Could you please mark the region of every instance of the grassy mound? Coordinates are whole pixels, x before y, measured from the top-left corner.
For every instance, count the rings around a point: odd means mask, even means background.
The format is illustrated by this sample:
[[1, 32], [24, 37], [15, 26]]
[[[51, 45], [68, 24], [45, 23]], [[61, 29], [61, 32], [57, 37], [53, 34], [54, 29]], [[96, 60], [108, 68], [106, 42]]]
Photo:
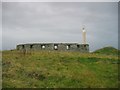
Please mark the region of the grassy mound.
[[118, 55], [118, 49], [117, 49], [113, 47], [106, 47], [99, 49], [93, 52], [96, 53], [102, 54], [113, 55]]
[[14, 51], [3, 51], [2, 55], [3, 63], [2, 61], [2, 66], [3, 74], [2, 72], [3, 78], [3, 88], [67, 88], [113, 88], [118, 87], [118, 66], [117, 61], [118, 63], [118, 58], [117, 56], [107, 55], [102, 55], [91, 53], [68, 52], [57, 52], [53, 51], [49, 52], [50, 51], [30, 52], [24, 55], [22, 52]]

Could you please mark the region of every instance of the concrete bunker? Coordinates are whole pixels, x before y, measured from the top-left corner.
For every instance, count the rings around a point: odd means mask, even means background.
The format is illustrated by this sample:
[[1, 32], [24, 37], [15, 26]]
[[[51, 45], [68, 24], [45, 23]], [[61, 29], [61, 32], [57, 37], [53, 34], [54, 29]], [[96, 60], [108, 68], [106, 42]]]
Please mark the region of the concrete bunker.
[[35, 51], [46, 50], [50, 50], [53, 51], [51, 50], [64, 51], [76, 51], [85, 52], [89, 52], [89, 44], [85, 44], [71, 43], [33, 43], [31, 44], [23, 44], [17, 45], [17, 50], [29, 50], [27, 51], [31, 50]]
[[89, 52], [89, 44], [86, 44], [86, 32], [85, 28], [82, 28], [82, 37], [83, 43], [82, 44], [76, 43], [37, 43], [27, 44], [23, 44], [17, 45], [17, 50], [31, 50], [35, 51], [42, 50], [51, 50], [66, 51], [76, 51], [85, 52]]

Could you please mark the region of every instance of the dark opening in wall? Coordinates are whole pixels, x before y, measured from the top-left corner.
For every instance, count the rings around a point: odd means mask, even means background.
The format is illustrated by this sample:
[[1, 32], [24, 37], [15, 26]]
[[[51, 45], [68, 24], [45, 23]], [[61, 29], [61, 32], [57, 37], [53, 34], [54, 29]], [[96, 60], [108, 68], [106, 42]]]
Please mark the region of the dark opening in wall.
[[70, 45], [67, 45], [66, 48], [68, 51], [70, 49]]
[[56, 43], [54, 46], [54, 50], [58, 50], [58, 45]]
[[30, 49], [34, 48], [33, 47], [33, 45], [30, 45]]
[[26, 48], [24, 47], [26, 46], [22, 45], [22, 49]]
[[83, 46], [86, 47], [86, 45]]
[[44, 49], [45, 49], [45, 45], [41, 45], [41, 48]]
[[80, 48], [80, 45], [77, 45], [77, 48]]

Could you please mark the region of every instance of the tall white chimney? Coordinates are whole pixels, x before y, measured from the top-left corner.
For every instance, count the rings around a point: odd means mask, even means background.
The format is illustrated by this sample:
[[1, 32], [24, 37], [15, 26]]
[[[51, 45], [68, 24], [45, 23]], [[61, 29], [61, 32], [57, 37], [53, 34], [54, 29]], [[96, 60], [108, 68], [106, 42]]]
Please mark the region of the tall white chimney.
[[85, 28], [82, 28], [82, 34], [83, 44], [86, 44], [86, 33]]

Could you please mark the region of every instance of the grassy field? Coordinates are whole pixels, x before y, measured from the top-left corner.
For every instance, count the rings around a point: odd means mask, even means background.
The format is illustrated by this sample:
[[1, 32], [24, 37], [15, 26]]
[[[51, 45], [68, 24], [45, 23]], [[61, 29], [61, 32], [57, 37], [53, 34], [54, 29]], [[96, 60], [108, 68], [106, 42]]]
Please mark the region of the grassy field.
[[118, 87], [118, 59], [117, 55], [106, 55], [98, 53], [89, 53], [69, 52], [57, 52], [53, 51], [49, 52], [50, 51], [45, 51], [35, 52], [29, 53], [25, 55], [20, 52], [16, 51], [3, 51], [2, 54], [2, 65], [3, 71], [2, 69], [3, 81], [3, 88], [113, 88]]

